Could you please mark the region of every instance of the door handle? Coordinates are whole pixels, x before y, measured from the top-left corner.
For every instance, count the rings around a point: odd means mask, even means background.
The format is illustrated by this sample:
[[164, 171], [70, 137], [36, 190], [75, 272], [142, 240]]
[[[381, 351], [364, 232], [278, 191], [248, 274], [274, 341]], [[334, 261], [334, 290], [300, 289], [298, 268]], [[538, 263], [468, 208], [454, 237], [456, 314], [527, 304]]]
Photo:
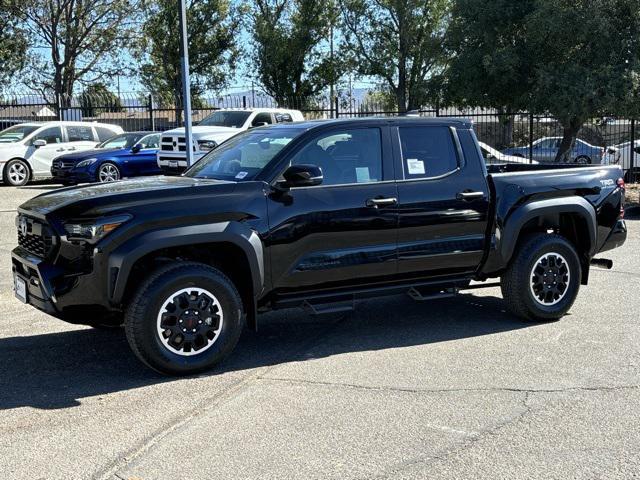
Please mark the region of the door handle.
[[76, 149], [76, 147], [72, 147], [67, 150], [71, 151], [75, 151]]
[[484, 192], [472, 191], [463, 191], [465, 192], [460, 192], [456, 194], [456, 199], [459, 200], [466, 201], [470, 201], [484, 198], [485, 195]]
[[397, 205], [398, 201], [397, 198], [374, 198], [366, 200], [366, 206], [372, 208], [376, 208], [388, 206], [392, 206]]
[[60, 152], [62, 152], [66, 150], [63, 148], [59, 148], [55, 151]]

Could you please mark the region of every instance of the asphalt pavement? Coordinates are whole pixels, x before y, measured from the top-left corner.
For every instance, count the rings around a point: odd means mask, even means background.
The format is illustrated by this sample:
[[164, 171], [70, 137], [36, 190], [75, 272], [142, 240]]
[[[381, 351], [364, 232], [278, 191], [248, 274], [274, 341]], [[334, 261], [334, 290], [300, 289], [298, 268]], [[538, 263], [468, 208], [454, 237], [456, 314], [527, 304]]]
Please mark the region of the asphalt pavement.
[[570, 315], [556, 323], [531, 325], [505, 313], [499, 289], [493, 288], [428, 303], [418, 303], [403, 295], [358, 303], [354, 313], [314, 317], [296, 309], [261, 316], [259, 333], [245, 332], [233, 356], [215, 372], [187, 379], [165, 378], [143, 367], [129, 350], [122, 330], [105, 331], [65, 324], [24, 305], [13, 297], [9, 252], [16, 244], [15, 209], [23, 201], [54, 186], [41, 184], [18, 189], [0, 186], [0, 468], [1, 479], [402, 479], [495, 479], [640, 478], [640, 219], [627, 221], [631, 233], [625, 246], [606, 255], [615, 261], [611, 271], [593, 269], [590, 286], [583, 287]]

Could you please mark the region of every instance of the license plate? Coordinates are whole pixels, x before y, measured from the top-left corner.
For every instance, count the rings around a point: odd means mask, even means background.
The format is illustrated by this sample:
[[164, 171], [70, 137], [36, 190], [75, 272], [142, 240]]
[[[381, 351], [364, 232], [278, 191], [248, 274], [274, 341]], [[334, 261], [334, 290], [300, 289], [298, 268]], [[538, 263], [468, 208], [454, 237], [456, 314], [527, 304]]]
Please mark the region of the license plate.
[[27, 294], [26, 281], [17, 275], [13, 278], [15, 279], [14, 285], [15, 283], [15, 296], [20, 300], [25, 303], [27, 302]]
[[173, 168], [177, 168], [178, 166], [178, 161], [169, 161], [169, 167]]

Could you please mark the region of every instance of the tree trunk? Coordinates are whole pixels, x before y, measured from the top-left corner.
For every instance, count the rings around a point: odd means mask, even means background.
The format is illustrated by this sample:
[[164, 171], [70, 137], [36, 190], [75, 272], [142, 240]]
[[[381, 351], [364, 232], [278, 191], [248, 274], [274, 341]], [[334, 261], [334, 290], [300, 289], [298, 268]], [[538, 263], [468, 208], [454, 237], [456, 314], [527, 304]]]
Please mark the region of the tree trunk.
[[563, 122], [563, 138], [561, 142], [554, 162], [557, 163], [568, 163], [571, 161], [570, 154], [573, 149], [578, 134], [582, 127], [583, 121], [573, 116], [565, 125]]

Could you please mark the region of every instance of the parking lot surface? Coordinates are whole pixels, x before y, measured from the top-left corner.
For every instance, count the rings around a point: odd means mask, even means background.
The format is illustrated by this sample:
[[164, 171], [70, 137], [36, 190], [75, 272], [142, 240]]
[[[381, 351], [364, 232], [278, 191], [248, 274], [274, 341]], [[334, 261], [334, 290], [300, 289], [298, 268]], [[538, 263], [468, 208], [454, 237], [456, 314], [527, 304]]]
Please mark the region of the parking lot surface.
[[359, 303], [354, 313], [314, 317], [297, 310], [271, 313], [261, 317], [259, 333], [245, 332], [233, 356], [217, 371], [193, 378], [176, 379], [159, 376], [142, 366], [130, 351], [122, 330], [105, 331], [65, 324], [18, 302], [13, 296], [9, 254], [16, 242], [14, 211], [21, 202], [54, 186], [43, 184], [17, 189], [0, 186], [0, 407], [0, 477], [10, 479], [278, 479], [601, 478], [640, 478], [640, 220], [629, 220], [630, 235], [625, 247], [606, 254], [615, 264], [613, 271], [592, 270], [590, 286], [583, 287], [571, 314], [555, 324], [528, 324], [504, 312], [499, 289], [493, 288], [430, 303], [418, 303], [403, 295]]

